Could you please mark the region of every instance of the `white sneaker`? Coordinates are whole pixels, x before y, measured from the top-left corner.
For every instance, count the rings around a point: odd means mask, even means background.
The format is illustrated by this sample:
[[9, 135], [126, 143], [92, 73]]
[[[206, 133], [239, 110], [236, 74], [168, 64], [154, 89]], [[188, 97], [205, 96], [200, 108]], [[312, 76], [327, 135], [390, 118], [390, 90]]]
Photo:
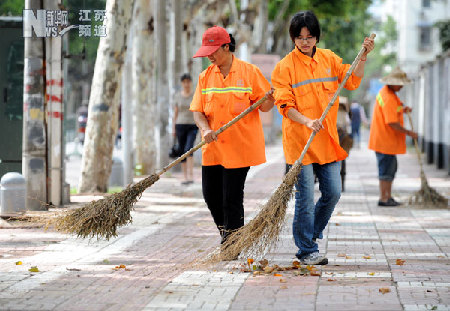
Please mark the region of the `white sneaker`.
[[328, 260], [326, 257], [322, 256], [319, 255], [319, 252], [314, 252], [309, 254], [302, 259], [300, 259], [301, 264], [308, 265], [326, 265], [328, 264]]

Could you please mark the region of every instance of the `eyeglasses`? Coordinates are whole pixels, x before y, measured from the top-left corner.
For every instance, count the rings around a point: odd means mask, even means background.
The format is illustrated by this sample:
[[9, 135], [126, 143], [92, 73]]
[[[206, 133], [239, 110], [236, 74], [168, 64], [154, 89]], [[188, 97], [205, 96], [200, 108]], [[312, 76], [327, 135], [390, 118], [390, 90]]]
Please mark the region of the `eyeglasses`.
[[312, 36], [309, 36], [305, 38], [297, 37], [296, 38], [297, 40], [301, 41], [303, 41], [301, 40], [310, 42], [312, 41], [316, 38]]

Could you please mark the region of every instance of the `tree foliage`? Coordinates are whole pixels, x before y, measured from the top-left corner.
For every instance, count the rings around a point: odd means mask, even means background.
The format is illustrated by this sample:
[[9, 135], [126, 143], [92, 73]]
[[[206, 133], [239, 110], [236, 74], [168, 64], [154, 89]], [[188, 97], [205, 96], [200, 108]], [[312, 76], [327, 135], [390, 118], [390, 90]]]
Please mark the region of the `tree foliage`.
[[[80, 57], [86, 60], [88, 69], [93, 72], [99, 41], [99, 37], [92, 36], [90, 37], [80, 37], [77, 29], [68, 31], [69, 39], [69, 45], [68, 54], [77, 61], [70, 62], [69, 71], [73, 73], [77, 76], [81, 74], [78, 60]], [[72, 25], [77, 25], [82, 23], [79, 20], [79, 10], [104, 10], [106, 5], [106, 0], [65, 0], [63, 3], [64, 9], [69, 12], [69, 23]], [[92, 20], [92, 29], [94, 24]]]
[[25, 2], [24, 0], [2, 0], [0, 4], [0, 16], [6, 15], [7, 16], [22, 16], [22, 12], [24, 8]]
[[437, 23], [436, 24], [439, 30], [439, 37], [443, 52], [444, 51], [448, 51], [446, 50], [450, 49], [450, 20], [445, 20], [447, 21], [441, 21]]

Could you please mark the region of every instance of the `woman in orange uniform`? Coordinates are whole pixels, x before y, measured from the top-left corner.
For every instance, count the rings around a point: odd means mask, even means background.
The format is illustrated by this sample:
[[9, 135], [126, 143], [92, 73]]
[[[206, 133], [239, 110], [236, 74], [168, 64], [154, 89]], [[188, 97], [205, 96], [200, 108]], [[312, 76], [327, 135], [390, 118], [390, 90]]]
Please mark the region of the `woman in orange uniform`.
[[200, 74], [196, 90], [190, 108], [194, 113], [194, 118], [203, 138], [208, 143], [202, 147], [202, 186], [204, 199], [220, 232], [223, 244], [230, 232], [239, 229], [244, 223], [244, 210], [243, 206], [244, 186], [249, 167], [265, 163], [265, 147], [263, 130], [258, 110], [252, 112], [225, 131], [217, 137], [214, 132], [230, 121], [244, 110], [267, 94], [267, 98], [258, 109], [262, 111], [268, 111], [274, 106], [274, 100], [269, 82], [264, 77], [259, 69], [255, 66], [238, 59], [233, 54], [235, 47], [234, 38], [222, 27], [215, 26], [206, 30], [202, 39], [202, 46], [193, 57], [208, 57], [212, 64]]
[[[290, 166], [298, 159], [312, 132], [317, 133], [302, 162], [303, 166], [296, 185], [295, 202], [295, 211], [293, 225], [293, 232], [295, 243], [299, 250], [296, 255], [303, 264], [328, 264], [328, 259], [319, 255], [318, 245], [315, 239], [322, 238], [322, 234], [340, 197], [341, 192], [340, 161], [347, 157], [347, 153], [340, 147], [336, 124], [338, 105], [338, 98], [321, 125], [319, 119], [338, 87], [339, 82], [343, 80], [350, 65], [342, 64], [342, 59], [329, 50], [317, 48], [320, 37], [320, 27], [317, 17], [310, 11], [303, 11], [296, 14], [291, 20], [289, 32], [295, 48], [277, 64], [272, 74], [272, 81], [275, 91], [276, 104], [283, 117], [282, 127], [283, 131], [283, 145], [286, 161]], [[373, 39], [365, 38], [363, 46], [367, 49], [344, 87], [350, 90], [356, 89], [359, 85], [364, 73], [364, 66], [367, 55], [374, 47]], [[321, 195], [320, 199], [314, 204], [314, 172], [318, 178]]]

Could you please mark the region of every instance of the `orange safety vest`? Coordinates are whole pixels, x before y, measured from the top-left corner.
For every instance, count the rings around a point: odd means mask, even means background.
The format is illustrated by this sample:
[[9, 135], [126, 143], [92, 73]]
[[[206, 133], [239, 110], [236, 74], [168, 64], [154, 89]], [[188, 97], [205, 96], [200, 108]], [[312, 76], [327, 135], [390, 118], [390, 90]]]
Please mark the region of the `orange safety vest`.
[[388, 125], [391, 123], [399, 123], [402, 127], [404, 123], [403, 116], [403, 104], [395, 93], [386, 84], [380, 91], [376, 97], [376, 102], [374, 107], [369, 139], [368, 148], [377, 152], [385, 154], [402, 154], [406, 153], [406, 134], [399, 132]]
[[[265, 95], [271, 88], [269, 83], [262, 74], [258, 67], [233, 57], [232, 65], [229, 73], [225, 79], [217, 66], [213, 64], [200, 74], [199, 79], [190, 108], [191, 111], [202, 112], [206, 117], [212, 130], [216, 131]], [[202, 166], [222, 165], [226, 168], [237, 168], [258, 165], [266, 161], [264, 135], [258, 109], [256, 109], [240, 120], [218, 136], [218, 141], [207, 144], [202, 147]]]
[[[277, 64], [272, 74], [272, 83], [275, 89], [274, 95], [279, 112], [283, 115], [282, 127], [283, 133], [283, 145], [286, 162], [291, 165], [298, 159], [312, 132], [309, 128], [288, 118], [287, 114], [290, 109], [295, 109], [305, 116], [311, 119], [319, 119], [338, 87], [338, 83], [343, 80], [350, 65], [342, 63], [342, 59], [329, 50], [317, 48], [312, 58], [302, 53], [296, 47]], [[302, 162], [303, 166], [313, 163], [324, 164], [342, 160], [347, 157], [347, 153], [340, 147], [336, 124], [339, 99], [338, 97], [323, 122], [324, 129], [317, 133], [308, 150]], [[354, 90], [360, 85], [361, 78], [351, 74], [345, 85], [345, 89]]]

